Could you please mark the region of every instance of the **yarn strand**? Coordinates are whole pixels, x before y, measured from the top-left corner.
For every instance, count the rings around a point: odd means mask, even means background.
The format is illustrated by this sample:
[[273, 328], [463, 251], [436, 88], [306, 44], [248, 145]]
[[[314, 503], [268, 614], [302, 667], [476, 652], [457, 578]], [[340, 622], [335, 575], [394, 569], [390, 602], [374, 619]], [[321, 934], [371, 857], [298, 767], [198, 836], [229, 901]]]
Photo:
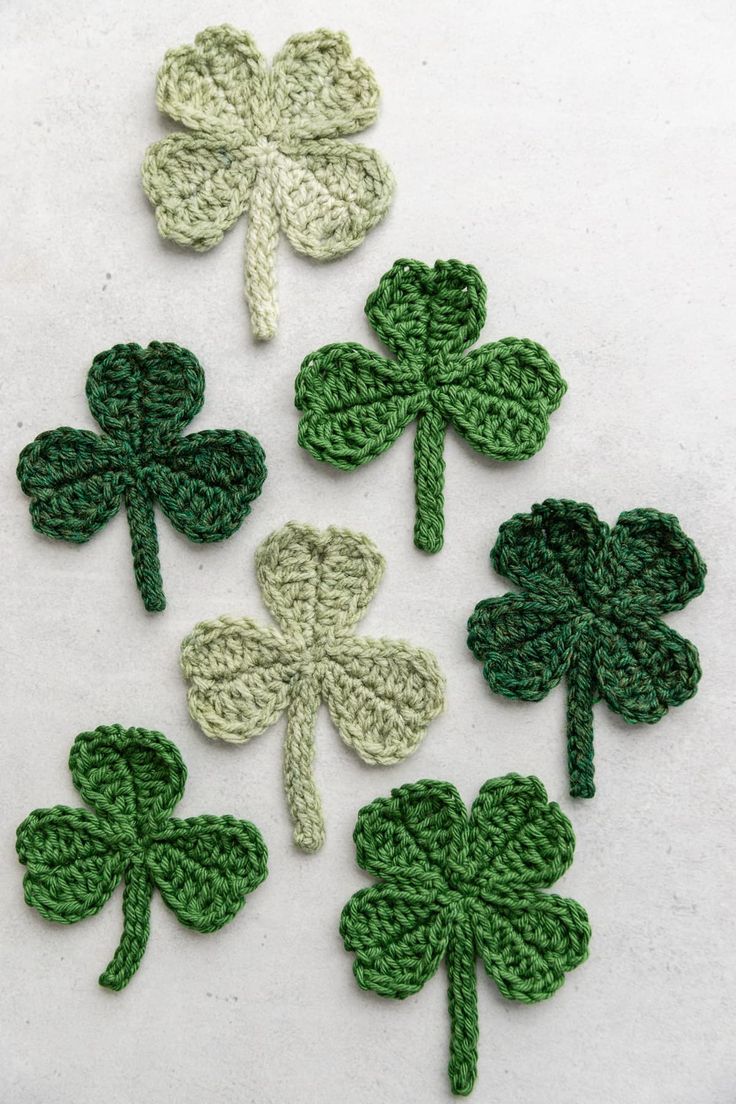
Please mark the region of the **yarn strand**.
[[166, 605], [159, 556], [159, 549], [153, 502], [152, 498], [134, 483], [126, 491], [125, 499], [131, 542], [135, 580], [142, 597], [147, 612], [159, 612], [164, 610]]
[[593, 673], [592, 640], [584, 635], [580, 642], [577, 654], [570, 667], [567, 678], [567, 747], [570, 784], [570, 797], [591, 798], [595, 795], [594, 772], [594, 731], [593, 708], [596, 698]]
[[253, 335], [258, 340], [269, 340], [276, 334], [278, 315], [275, 266], [279, 232], [278, 214], [274, 202], [274, 190], [271, 176], [265, 172], [258, 172], [254, 183], [249, 207], [246, 240], [245, 279], [245, 294], [250, 310]]
[[449, 981], [448, 986], [448, 1001], [450, 1021], [450, 1054], [448, 1072], [453, 1094], [467, 1096], [472, 1091], [477, 1075], [478, 1016], [474, 937], [470, 921], [467, 915], [460, 914], [454, 920], [452, 937], [448, 944], [446, 961]]
[[443, 547], [444, 519], [444, 481], [445, 463], [443, 455], [446, 421], [439, 412], [431, 409], [417, 416], [414, 446], [414, 466], [416, 510], [414, 532], [414, 541], [416, 546], [426, 552], [437, 552]]
[[288, 807], [294, 825], [293, 838], [296, 845], [306, 852], [317, 852], [324, 843], [325, 829], [320, 796], [317, 790], [312, 767], [315, 752], [314, 735], [316, 717], [321, 697], [319, 684], [313, 676], [301, 675], [294, 682], [288, 710], [287, 730], [284, 748], [283, 773]]
[[150, 931], [150, 903], [154, 886], [143, 863], [133, 863], [126, 873], [126, 881], [123, 897], [123, 910], [124, 924], [123, 931], [119, 944], [111, 961], [99, 979], [100, 985], [119, 991], [125, 987], [138, 969], [147, 945]]

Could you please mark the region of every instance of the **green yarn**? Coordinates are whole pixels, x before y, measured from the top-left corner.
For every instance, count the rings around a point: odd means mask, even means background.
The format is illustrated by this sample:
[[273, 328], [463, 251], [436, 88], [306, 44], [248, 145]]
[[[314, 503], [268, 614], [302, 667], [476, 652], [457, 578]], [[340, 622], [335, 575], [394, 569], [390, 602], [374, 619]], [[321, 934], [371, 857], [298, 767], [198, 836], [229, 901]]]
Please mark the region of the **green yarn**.
[[458, 261], [437, 261], [433, 268], [415, 260], [398, 260], [366, 301], [365, 312], [380, 341], [397, 357], [394, 362], [354, 342], [326, 345], [304, 359], [296, 384], [296, 407], [303, 412], [298, 431], [299, 444], [315, 458], [350, 471], [388, 449], [415, 418], [414, 471], [416, 492], [415, 545], [428, 552], [437, 552], [443, 545], [444, 434], [449, 423], [474, 449], [495, 460], [524, 460], [540, 450], [547, 435], [549, 415], [558, 407], [567, 388], [555, 363], [541, 346], [527, 339], [508, 338], [465, 352], [479, 337], [486, 318], [486, 287], [476, 268]]
[[444, 708], [444, 679], [432, 654], [400, 640], [357, 638], [352, 631], [376, 591], [386, 565], [368, 537], [337, 528], [321, 531], [291, 522], [271, 535], [256, 552], [256, 571], [264, 601], [282, 631], [257, 624], [249, 618], [223, 617], [199, 624], [182, 643], [181, 667], [190, 684], [188, 699], [190, 713], [208, 737], [242, 743], [274, 724], [285, 709], [288, 715], [283, 767], [286, 798], [293, 823], [295, 843], [306, 852], [318, 851], [324, 840], [324, 819], [312, 769], [316, 716], [321, 701], [326, 700], [333, 722], [343, 740], [368, 764], [395, 764], [416, 749], [428, 725]]
[[254, 337], [265, 340], [275, 335], [277, 323], [275, 256], [280, 230], [296, 250], [319, 260], [334, 258], [355, 248], [387, 211], [395, 185], [390, 170], [377, 152], [340, 137], [363, 130], [377, 117], [379, 92], [375, 77], [364, 61], [353, 58], [347, 36], [323, 29], [290, 37], [269, 68], [250, 35], [227, 26], [210, 27], [196, 36], [195, 43], [168, 51], [157, 79], [158, 109], [189, 128], [188, 133], [175, 133], [149, 147], [142, 168], [143, 187], [155, 208], [160, 235], [201, 252], [212, 248], [245, 211], [248, 215], [245, 286]]
[[68, 764], [76, 787], [93, 812], [62, 806], [34, 810], [17, 830], [17, 854], [25, 866], [24, 889], [26, 902], [49, 920], [70, 924], [99, 912], [122, 879], [125, 883], [123, 902], [124, 929], [117, 951], [98, 981], [112, 990], [123, 990], [137, 970], [149, 939], [150, 902], [155, 887], [182, 924], [203, 933], [218, 931], [244, 906], [246, 896], [267, 877], [267, 850], [259, 832], [251, 823], [228, 816], [203, 815], [182, 820], [170, 816], [183, 794], [187, 772], [177, 748], [158, 732], [112, 725], [79, 734], [72, 747]]
[[29, 498], [33, 528], [50, 537], [80, 543], [87, 541], [125, 504], [131, 537], [135, 579], [147, 611], [162, 611], [165, 607], [154, 512], [154, 498], [177, 530], [194, 542], [215, 542], [233, 535], [249, 512], [251, 503], [260, 493], [266, 474], [263, 450], [255, 438], [240, 430], [205, 430], [182, 437], [181, 430], [197, 415], [204, 401], [204, 374], [194, 354], [172, 343], [152, 342], [146, 349], [136, 344], [119, 344], [95, 357], [88, 376], [86, 391], [90, 409], [104, 432], [100, 434], [64, 427], [42, 433], [21, 452], [16, 475]]
[[360, 810], [354, 834], [358, 864], [380, 882], [357, 892], [344, 907], [339, 927], [346, 949], [355, 953], [354, 973], [360, 987], [400, 1000], [419, 991], [446, 958], [450, 1023], [449, 1077], [453, 1093], [469, 1095], [476, 1081], [478, 1028], [475, 956], [479, 955], [503, 997], [531, 1004], [549, 997], [564, 983], [565, 974], [587, 958], [590, 928], [585, 910], [573, 900], [538, 892], [557, 881], [572, 863], [575, 838], [569, 821], [556, 803], [548, 803], [545, 789], [536, 778], [512, 774], [485, 782], [468, 815], [457, 791], [450, 783], [425, 780], [393, 790], [390, 798], [379, 798]]
[[612, 530], [599, 519], [590, 505], [550, 498], [527, 514], [517, 514], [502, 525], [490, 558], [495, 569], [523, 590], [479, 602], [468, 623], [468, 646], [484, 664], [483, 673], [492, 690], [511, 698], [537, 702], [566, 676], [567, 680], [567, 738], [571, 797], [591, 797], [595, 794], [593, 759], [593, 706], [601, 698], [629, 723], [656, 723], [671, 708], [694, 696], [701, 673], [696, 647], [660, 621], [660, 615], [682, 608], [703, 590], [706, 568], [693, 542], [683, 532], [676, 517], [646, 508], [623, 512]]

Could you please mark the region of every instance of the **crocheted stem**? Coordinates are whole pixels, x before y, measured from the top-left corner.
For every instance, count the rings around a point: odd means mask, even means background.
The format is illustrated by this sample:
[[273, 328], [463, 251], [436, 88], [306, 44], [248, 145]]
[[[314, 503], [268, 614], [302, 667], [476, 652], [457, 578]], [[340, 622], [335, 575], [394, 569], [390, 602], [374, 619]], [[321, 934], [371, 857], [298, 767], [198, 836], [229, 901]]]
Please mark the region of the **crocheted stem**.
[[477, 1074], [478, 1014], [474, 939], [468, 916], [462, 915], [455, 920], [448, 946], [446, 961], [449, 980], [448, 999], [450, 1022], [450, 1054], [448, 1072], [453, 1093], [457, 1095], [468, 1095], [472, 1091]]
[[279, 233], [278, 215], [275, 207], [272, 178], [270, 172], [262, 171], [257, 174], [251, 194], [246, 241], [245, 278], [245, 292], [250, 310], [252, 332], [256, 339], [267, 340], [273, 337], [277, 331], [278, 309], [276, 290], [275, 262]]
[[164, 611], [166, 605], [161, 574], [153, 499], [134, 483], [127, 490], [125, 499], [132, 549], [135, 580], [147, 611], [152, 612]]
[[316, 679], [303, 675], [295, 679], [289, 704], [283, 767], [285, 789], [288, 806], [294, 826], [293, 835], [295, 844], [306, 852], [317, 852], [324, 842], [325, 833], [321, 802], [316, 786], [312, 769], [314, 754], [314, 733], [317, 713], [320, 702], [320, 689]]
[[99, 983], [118, 992], [125, 987], [138, 969], [147, 944], [150, 928], [150, 902], [153, 890], [153, 884], [144, 865], [135, 863], [129, 867], [126, 873], [126, 882], [123, 899], [124, 928], [118, 947], [111, 961], [99, 979]]
[[567, 747], [571, 797], [592, 798], [595, 793], [594, 774], [593, 707], [597, 697], [593, 672], [592, 640], [582, 637], [576, 657], [567, 673]]
[[417, 419], [414, 446], [414, 466], [416, 510], [414, 532], [414, 542], [417, 547], [428, 552], [437, 552], [442, 548], [444, 530], [443, 497], [445, 464], [443, 455], [446, 421], [437, 411], [429, 410], [418, 415]]

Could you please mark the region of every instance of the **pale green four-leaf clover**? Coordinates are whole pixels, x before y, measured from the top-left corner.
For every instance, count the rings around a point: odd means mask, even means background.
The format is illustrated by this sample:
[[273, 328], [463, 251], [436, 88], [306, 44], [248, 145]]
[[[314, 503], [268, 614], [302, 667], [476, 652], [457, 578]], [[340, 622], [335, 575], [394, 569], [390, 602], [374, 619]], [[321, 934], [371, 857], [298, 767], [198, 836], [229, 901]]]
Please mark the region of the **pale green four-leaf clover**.
[[195, 43], [168, 51], [157, 79], [158, 109], [189, 128], [189, 133], [175, 133], [149, 147], [142, 168], [144, 190], [154, 205], [161, 235], [198, 251], [210, 250], [245, 212], [248, 217], [245, 287], [255, 337], [266, 340], [276, 333], [277, 315], [275, 255], [280, 230], [296, 250], [316, 259], [331, 259], [354, 249], [388, 209], [394, 186], [392, 174], [378, 152], [342, 138], [366, 128], [377, 117], [379, 90], [373, 74], [364, 61], [353, 58], [346, 35], [325, 30], [291, 36], [269, 67], [249, 34], [227, 26], [210, 27], [196, 36]]

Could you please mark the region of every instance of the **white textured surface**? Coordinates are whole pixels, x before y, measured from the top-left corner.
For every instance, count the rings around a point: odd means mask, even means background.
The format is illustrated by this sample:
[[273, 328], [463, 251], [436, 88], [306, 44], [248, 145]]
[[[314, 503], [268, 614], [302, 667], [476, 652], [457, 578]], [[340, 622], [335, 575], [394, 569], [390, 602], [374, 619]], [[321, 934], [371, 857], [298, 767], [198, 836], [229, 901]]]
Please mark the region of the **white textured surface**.
[[[736, 1097], [734, 962], [734, 335], [734, 11], [731, 0], [572, 0], [304, 2], [181, 0], [4, 0], [0, 7], [1, 203], [3, 701], [0, 824], [1, 995], [0, 1098], [9, 1104], [281, 1103], [446, 1101], [447, 1018], [443, 971], [417, 996], [399, 1004], [358, 990], [336, 928], [341, 905], [366, 880], [354, 864], [351, 834], [357, 807], [394, 785], [421, 777], [452, 778], [469, 801], [485, 778], [511, 770], [537, 773], [572, 817], [579, 838], [575, 866], [558, 886], [588, 907], [594, 930], [591, 956], [553, 1000], [533, 1008], [504, 1003], [479, 971], [481, 1054], [476, 1100], [506, 1104], [730, 1104]], [[270, 54], [294, 31], [322, 25], [346, 29], [385, 91], [381, 120], [363, 139], [384, 151], [399, 181], [393, 213], [356, 254], [323, 268], [280, 249], [281, 330], [270, 346], [251, 345], [242, 294], [243, 223], [204, 257], [161, 242], [137, 177], [144, 148], [168, 129], [154, 107], [154, 77], [164, 50], [223, 20], [248, 27]], [[365, 529], [389, 559], [385, 580], [364, 625], [367, 632], [408, 637], [435, 649], [449, 677], [449, 708], [414, 759], [388, 771], [361, 766], [320, 714], [317, 769], [328, 821], [328, 844], [316, 858], [294, 852], [280, 785], [280, 729], [241, 749], [209, 744], [188, 719], [177, 663], [178, 642], [196, 620], [226, 612], [262, 613], [251, 564], [256, 543], [289, 518]], [[464, 641], [464, 621], [477, 599], [506, 589], [486, 560], [499, 522], [547, 495], [588, 499], [609, 522], [632, 505], [653, 505], [677, 513], [709, 563], [707, 593], [669, 621], [698, 643], [705, 672], [698, 697], [653, 728], [629, 729], [602, 706], [595, 713], [599, 794], [591, 804], [566, 799], [562, 688], [530, 706], [491, 698]], [[374, 464], [348, 476], [317, 465], [297, 449], [292, 380], [305, 353], [333, 339], [373, 340], [361, 312], [364, 298], [396, 256], [473, 260], [491, 288], [486, 340], [512, 334], [539, 339], [559, 361], [570, 387], [542, 454], [520, 466], [489, 464], [448, 434], [446, 550], [430, 559], [412, 549], [411, 433]], [[229, 811], [254, 819], [269, 842], [271, 875], [232, 924], [212, 938], [189, 933], [155, 900], [149, 951], [128, 990], [115, 996], [95, 984], [120, 934], [120, 894], [97, 917], [72, 927], [48, 924], [23, 904], [14, 827], [33, 806], [78, 802], [65, 763], [75, 733], [111, 721], [160, 728], [180, 746], [191, 773], [180, 815]], [[195, 547], [159, 523], [168, 611], [146, 617], [133, 586], [127, 530], [122, 514], [81, 549], [34, 535], [13, 471], [18, 450], [39, 431], [61, 424], [93, 426], [82, 394], [90, 358], [116, 341], [173, 339], [198, 353], [207, 372], [207, 400], [195, 428], [242, 425], [263, 441], [271, 473], [244, 530], [221, 546]]]

